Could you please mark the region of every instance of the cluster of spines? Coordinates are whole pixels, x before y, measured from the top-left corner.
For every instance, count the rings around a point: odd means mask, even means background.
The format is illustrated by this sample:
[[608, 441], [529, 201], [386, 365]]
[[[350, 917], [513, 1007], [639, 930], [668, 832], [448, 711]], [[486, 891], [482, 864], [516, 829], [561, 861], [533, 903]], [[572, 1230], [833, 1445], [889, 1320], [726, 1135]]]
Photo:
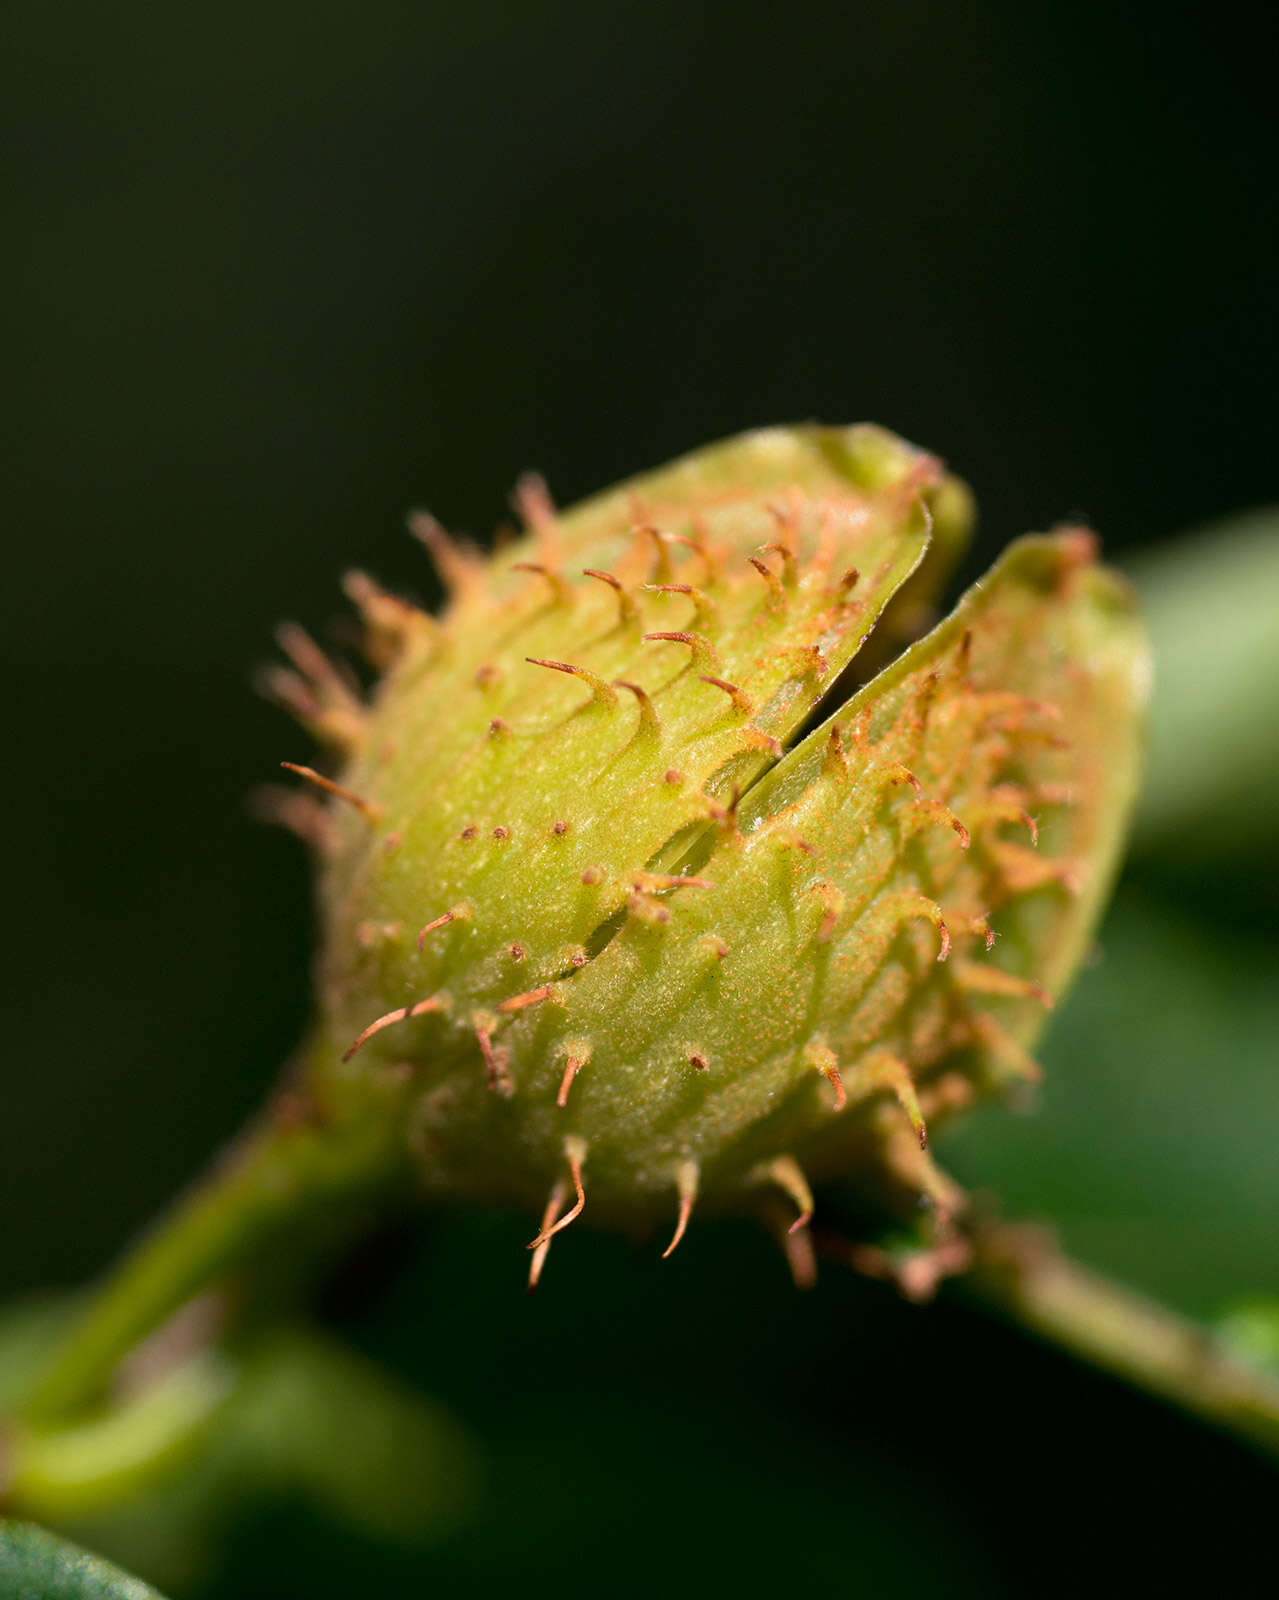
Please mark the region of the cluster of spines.
[[[1029, 794], [1015, 783], [997, 785], [962, 818], [924, 790], [911, 768], [892, 760], [876, 774], [885, 791], [904, 785], [914, 798], [904, 826], [910, 832], [938, 824], [950, 829], [964, 851], [976, 836], [1011, 894], [1053, 881], [1070, 890], [1078, 880], [1074, 864], [1042, 861], [1031, 853], [1038, 837]], [[688, 628], [642, 633], [644, 643], [683, 645], [696, 679], [725, 697], [734, 715], [746, 724], [758, 709], [745, 689], [711, 669], [720, 665], [711, 635], [718, 623], [713, 587], [724, 555], [713, 553], [704, 534], [671, 538], [642, 520], [635, 529], [635, 545], [650, 552], [649, 592], [683, 596], [693, 609]], [[281, 669], [269, 687], [322, 739], [344, 755], [358, 749], [364, 732], [362, 706], [354, 687], [300, 631], [290, 629], [282, 640], [295, 670]], [[902, 1057], [877, 1050], [842, 1068], [827, 1045], [814, 1039], [804, 1057], [831, 1085], [833, 1112], [883, 1091], [897, 1101], [922, 1149], [926, 1141], [924, 1114], [910, 1067]], [[368, 627], [371, 653], [383, 663], [418, 637], [439, 648], [435, 623], [358, 576], [347, 583]], [[933, 923], [938, 935], [937, 961], [949, 958], [955, 927], [989, 947], [994, 938], [984, 912], [946, 916], [939, 901], [909, 888], [880, 897], [873, 908], [890, 939], [917, 918]], [[560, 996], [554, 981], [510, 994], [471, 1021], [490, 1087], [501, 1093], [515, 1092], [502, 1046], [494, 1037], [506, 1018]], [[615, 713], [623, 689], [639, 708], [634, 738], [660, 746], [661, 720], [648, 691], [630, 679], [606, 679], [579, 665], [545, 657], [527, 657], [528, 663], [577, 678], [595, 706]], [[762, 610], [784, 612], [800, 578], [793, 539], [799, 513], [775, 508], [780, 537], [747, 560], [763, 581]], [[542, 1228], [532, 1244], [534, 1283], [553, 1235], [579, 1216], [585, 1204], [585, 1144], [571, 1133], [563, 1146], [574, 1202], [560, 1215], [569, 1189], [557, 1179]], [[418, 518], [413, 527], [434, 556], [445, 584], [460, 599], [473, 598], [483, 585], [483, 565], [430, 521]], [[713, 889], [713, 882], [697, 875], [635, 872], [627, 885], [626, 910], [659, 928], [671, 917], [671, 891], [686, 887]], [[545, 561], [512, 564], [545, 585], [553, 606], [572, 605], [574, 590], [555, 563], [554, 511], [535, 491], [528, 520], [548, 548]], [[967, 958], [952, 963], [956, 991], [1048, 998], [1032, 981]], [[792, 1233], [805, 1227], [812, 1208], [807, 1183], [792, 1156], [781, 1156], [755, 1170], [754, 1181], [779, 1187], [797, 1203]], [[383, 1029], [425, 1014], [451, 1011], [449, 994], [440, 990], [378, 1017], [350, 1044], [347, 1060]], [[988, 1012], [971, 1017], [972, 1036], [984, 1049], [1025, 1073], [1034, 1067]], [[830, 731], [824, 771], [833, 780], [850, 775], [847, 741], [874, 762], [864, 723]], [[813, 938], [830, 941], [848, 909], [839, 885], [819, 878], [810, 888], [818, 911]], [[638, 589], [610, 571], [590, 567], [584, 571], [616, 596], [618, 629], [641, 628]], [[1022, 698], [971, 692], [968, 707], [980, 717], [1018, 719], [1054, 709]], [[285, 763], [318, 789], [347, 803], [371, 824], [382, 821], [381, 806], [310, 768]], [[668, 1255], [684, 1235], [698, 1189], [698, 1165], [688, 1159], [673, 1174], [679, 1210]], [[565, 1052], [555, 1101], [566, 1109], [574, 1078], [590, 1060], [590, 1043], [581, 1039]], [[796, 676], [826, 677], [829, 665], [816, 643], [789, 647]], [[476, 915], [470, 902], [464, 900], [424, 922], [416, 938], [421, 951], [431, 933]], [[727, 803], [702, 794], [701, 813], [731, 836], [737, 828], [735, 792]], [[670, 547], [677, 542], [691, 549], [701, 568], [701, 586], [677, 581]], [[784, 752], [780, 740], [759, 727], [744, 726], [745, 748], [775, 762]], [[831, 590], [832, 601], [845, 605], [860, 575], [846, 568]], [[1017, 822], [1027, 831], [1030, 848], [999, 838], [995, 828]], [[702, 940], [716, 961], [729, 955], [728, 942], [711, 933]], [[777, 828], [778, 843], [812, 854], [812, 843]], [[474, 675], [479, 688], [487, 687], [499, 674], [482, 663]], [[667, 766], [662, 781], [682, 788], [685, 774]], [[581, 882], [603, 881], [603, 869], [585, 868]], [[514, 941], [507, 948], [513, 963], [523, 959], [523, 947]], [[693, 1050], [689, 1064], [706, 1071], [706, 1056]], [[497, 737], [510, 726], [495, 716], [489, 726]], [[926, 1173], [922, 1186], [940, 1189], [942, 1180]], [[460, 837], [477, 836], [479, 825], [467, 824]], [[567, 832], [569, 823], [557, 818], [551, 832]], [[498, 840], [508, 831], [499, 823], [490, 832]], [[777, 555], [779, 571], [763, 557]]]
[[[816, 1038], [803, 1048], [803, 1062], [830, 1082], [833, 1112], [843, 1112], [851, 1099], [863, 1103], [883, 1091], [897, 1102], [919, 1147], [911, 1159], [895, 1135], [886, 1139], [885, 1157], [907, 1184], [929, 1200], [942, 1221], [958, 1202], [959, 1194], [926, 1156], [925, 1101], [940, 1111], [957, 1109], [974, 1095], [973, 1083], [961, 1073], [949, 1069], [919, 1089], [911, 1067], [902, 1056], [882, 1047], [870, 1048], [845, 1069], [825, 1041]], [[951, 983], [960, 1003], [952, 1039], [966, 1037], [995, 1061], [1018, 1076], [1037, 1078], [1037, 1065], [992, 1014], [967, 1004], [971, 996], [1005, 996], [1052, 1004], [1040, 983], [970, 957], [954, 962]], [[952, 949], [952, 923], [966, 942], [975, 941], [988, 953], [996, 938], [985, 913], [944, 914], [940, 904], [917, 889], [891, 890], [873, 900], [871, 916], [884, 922], [885, 943], [916, 918], [931, 923], [938, 932], [937, 961], [947, 961]], [[994, 829], [1011, 822], [1025, 829], [1034, 846], [1039, 828], [1023, 802], [1031, 796], [1006, 784], [969, 810], [975, 832], [998, 867], [1005, 848]], [[939, 825], [950, 830], [964, 852], [971, 848], [973, 834], [948, 806], [925, 795], [913, 772], [898, 762], [885, 763], [878, 777], [884, 789], [906, 785], [915, 799], [911, 816], [920, 825]], [[806, 1225], [812, 1210], [807, 1184], [793, 1157], [783, 1156], [761, 1165], [751, 1175], [754, 1182], [778, 1184], [796, 1203], [796, 1216], [787, 1230], [788, 1238]], [[1041, 873], [1006, 875], [1002, 892], [1011, 896], [1051, 881], [1073, 891], [1077, 886], [1074, 870], [1062, 863], [1046, 861]], [[822, 910], [813, 936], [819, 942], [829, 941], [845, 908], [837, 886], [820, 880], [813, 887]], [[683, 1236], [697, 1187], [697, 1164], [680, 1164], [678, 1218], [672, 1249]], [[833, 727], [828, 741], [826, 775], [850, 778], [841, 732]], [[808, 1278], [812, 1253], [806, 1246], [786, 1246], [798, 1279]], [[1045, 710], [1041, 703], [1001, 698], [1000, 709], [1024, 717]], [[1047, 803], [1065, 803], [1071, 796], [1059, 790], [1039, 797]], [[537, 1239], [539, 1272], [550, 1236], [545, 1232]], [[805, 840], [781, 836], [778, 842], [811, 851]], [[689, 1063], [702, 1071], [709, 1066], [704, 1056], [693, 1052]], [[974, 706], [982, 713], [982, 695], [974, 694]]]
[[[723, 672], [711, 632], [688, 629], [651, 629], [627, 646], [633, 656], [633, 644], [676, 645], [689, 651], [689, 664], [672, 682], [688, 676], [712, 696], [703, 703], [701, 732], [681, 725], [677, 747], [687, 755], [690, 738], [696, 746], [698, 780], [686, 784], [683, 768], [663, 764], [664, 783], [686, 795], [684, 825], [716, 812], [719, 804], [709, 793], [699, 803], [699, 788], [716, 788], [716, 775], [734, 767], [739, 788], [780, 757], [784, 748], [776, 733], [759, 724], [750, 691]], [[589, 704], [614, 716], [619, 714], [618, 690], [624, 691], [639, 713], [628, 745], [642, 752], [662, 745], [662, 715], [651, 693], [631, 677], [608, 678], [581, 664], [538, 655], [525, 660], [577, 679], [589, 691]], [[649, 562], [648, 578], [673, 577], [672, 547], [690, 547], [704, 584], [723, 584], [731, 551], [711, 544], [704, 529], [695, 535], [665, 535], [646, 522], [636, 526], [631, 541]], [[414, 525], [436, 558], [445, 581], [460, 601], [474, 596], [482, 570], [471, 554], [454, 545], [434, 521], [417, 517]], [[363, 579], [356, 589], [357, 600], [383, 647], [396, 627], [405, 639], [417, 633], [417, 615]], [[766, 651], [761, 659], [781, 664], [769, 669], [768, 683], [826, 672], [825, 658], [816, 642]], [[781, 554], [783, 575], [775, 580], [783, 595], [799, 585], [799, 566], [795, 552], [799, 512], [775, 507], [779, 536], [762, 548]], [[515, 562], [510, 569], [552, 574], [554, 514], [543, 491], [522, 497], [522, 504], [539, 506], [532, 529], [547, 547], [545, 562]], [[711, 628], [713, 602], [692, 584], [670, 582], [650, 583], [643, 588], [688, 596], [704, 629]], [[378, 804], [352, 788], [333, 786], [308, 767], [301, 775], [345, 799], [370, 820], [378, 820]], [[584, 569], [606, 581], [623, 602], [620, 623], [639, 616], [636, 595], [616, 574]], [[508, 838], [511, 830], [502, 822], [491, 826], [467, 819], [457, 831], [458, 840], [470, 843], [487, 833], [494, 841]], [[805, 585], [820, 588], [832, 555], [830, 541], [819, 538], [819, 552], [803, 570]], [[360, 735], [355, 711], [349, 698], [341, 705], [347, 728], [344, 750], [358, 749]], [[307, 664], [314, 692], [335, 676], [315, 650]], [[475, 682], [488, 690], [510, 670], [482, 661], [475, 671]], [[514, 731], [508, 717], [494, 714], [488, 721], [490, 735], [500, 740]], [[840, 607], [847, 607], [849, 582], [856, 576], [846, 571], [831, 590]], [[568, 604], [581, 589], [559, 582], [552, 586], [558, 604]], [[810, 625], [817, 628], [827, 614], [819, 609]], [[305, 711], [301, 697], [293, 696], [293, 709]], [[715, 710], [717, 694], [725, 712]], [[753, 557], [756, 571], [765, 564]]]

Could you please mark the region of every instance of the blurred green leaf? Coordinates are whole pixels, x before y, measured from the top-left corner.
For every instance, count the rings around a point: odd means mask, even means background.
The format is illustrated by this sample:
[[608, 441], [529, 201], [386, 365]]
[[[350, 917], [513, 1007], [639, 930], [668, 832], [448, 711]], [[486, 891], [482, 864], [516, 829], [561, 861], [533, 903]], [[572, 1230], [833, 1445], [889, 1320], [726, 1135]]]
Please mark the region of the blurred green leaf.
[[292, 1329], [277, 1334], [256, 1353], [233, 1422], [235, 1451], [244, 1473], [256, 1476], [264, 1493], [272, 1489], [305, 1495], [333, 1516], [378, 1539], [421, 1545], [451, 1528], [468, 1507], [477, 1482], [475, 1450], [462, 1430], [426, 1399], [400, 1385], [369, 1362], [318, 1334]]
[[1214, 1330], [1240, 1358], [1279, 1375], [1279, 1296], [1259, 1296], [1242, 1300], [1229, 1306], [1216, 1322]]
[[0, 1527], [0, 1594], [7, 1600], [163, 1600], [158, 1591], [115, 1566], [32, 1524], [5, 1521]]
[[1279, 1261], [1274, 1232], [1279, 1209], [1279, 1076], [1275, 1071], [1275, 1042], [1279, 1035], [1279, 986], [1274, 983], [1274, 950], [1247, 940], [1227, 941], [1162, 900], [1131, 887], [1121, 893], [1103, 930], [1099, 956], [1054, 1020], [1042, 1053], [1046, 1075], [1036, 1116], [985, 1112], [942, 1138], [942, 1154], [963, 1182], [996, 1192], [1008, 1216], [1050, 1221], [1070, 1253], [1203, 1319], [1244, 1293], [1279, 1294]]
[[1143, 602], [1154, 648], [1155, 670], [1147, 777], [1135, 841], [1137, 852], [1162, 851], [1199, 859], [1222, 859], [1264, 843], [1269, 851], [1279, 845], [1279, 810], [1269, 800], [1279, 779], [1279, 715], [1275, 715], [1279, 673], [1279, 506], [1247, 512], [1168, 544], [1129, 568]]
[[81, 1295], [60, 1293], [35, 1293], [11, 1301], [0, 1308], [0, 1415], [11, 1414], [20, 1408], [27, 1389], [47, 1360], [49, 1350], [57, 1341], [81, 1302]]
[[[159, 1382], [152, 1393], [164, 1401], [166, 1386], [205, 1385], [210, 1361], [226, 1380], [225, 1391], [174, 1450], [148, 1455], [150, 1474], [135, 1471], [128, 1438], [140, 1427], [149, 1438], [152, 1394], [113, 1414], [37, 1439], [21, 1481], [26, 1494], [21, 1507], [175, 1589], [214, 1566], [231, 1530], [264, 1507], [305, 1506], [375, 1543], [422, 1547], [450, 1534], [469, 1507], [478, 1481], [476, 1453], [464, 1431], [432, 1403], [320, 1333], [285, 1327], [235, 1353], [203, 1352]], [[13, 1406], [60, 1326], [74, 1309], [74, 1298], [59, 1297], [18, 1304], [0, 1318], [0, 1410]]]

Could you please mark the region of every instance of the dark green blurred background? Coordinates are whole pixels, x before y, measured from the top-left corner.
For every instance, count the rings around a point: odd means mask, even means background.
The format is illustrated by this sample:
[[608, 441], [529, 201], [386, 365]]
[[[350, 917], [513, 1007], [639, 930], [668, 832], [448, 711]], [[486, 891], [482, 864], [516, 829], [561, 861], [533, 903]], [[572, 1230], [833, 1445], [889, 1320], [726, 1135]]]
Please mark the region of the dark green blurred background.
[[[1273, 498], [1277, 140], [1261, 39], [1226, 5], [467, 3], [6, 6], [2, 138], [8, 772], [0, 1292], [93, 1274], [256, 1105], [299, 1030], [307, 1004], [307, 876], [300, 849], [248, 821], [243, 797], [307, 742], [256, 700], [250, 671], [271, 653], [271, 626], [289, 614], [323, 633], [346, 565], [433, 597], [401, 514], [422, 501], [450, 525], [485, 534], [518, 473], [537, 466], [563, 502], [692, 446], [757, 423], [877, 419], [939, 452], [975, 486], [983, 510], [978, 569], [1025, 528], [1085, 514], [1119, 559], [1202, 520]], [[769, 1241], [724, 1225], [662, 1266], [624, 1244], [584, 1233], [553, 1255], [543, 1294], [523, 1296], [525, 1219], [450, 1217], [375, 1254], [329, 1298], [344, 1337], [385, 1358], [465, 1422], [489, 1462], [474, 1520], [431, 1549], [388, 1556], [290, 1510], [252, 1524], [217, 1578], [216, 1594], [747, 1593], [831, 1583], [860, 1595], [1170, 1594], [1210, 1569], [1227, 1595], [1268, 1593], [1270, 1553], [1256, 1531], [1275, 1504], [1268, 1469], [1242, 1450], [950, 1303], [922, 1313], [830, 1271], [816, 1294], [792, 1295]], [[1248, 862], [1192, 880], [1154, 858], [1137, 864], [1116, 939], [1143, 947], [1144, 927], [1168, 941], [1160, 983], [1080, 990], [1085, 1024], [1114, 1004], [1116, 1052], [1158, 1017], [1193, 1085], [1203, 1053], [1167, 1015], [1175, 992], [1195, 1017], [1233, 1017], [1221, 1058], [1253, 1051], [1258, 1105], [1275, 1016], [1258, 1002], [1273, 956], [1274, 878]], [[1166, 1272], [1146, 1275], [1210, 1315], [1225, 1295], [1193, 1265], [1233, 1253], [1239, 1291], [1276, 1287], [1272, 1262], [1246, 1277], [1274, 1228], [1213, 1219], [1234, 1133], [1189, 1155], [1166, 1211], [1100, 1241], [1099, 1263], [1141, 1278], [1179, 1206], [1188, 1228]], [[1049, 1164], [1051, 1206], [1089, 1214], [1090, 1184], [1105, 1183], [1085, 1121]], [[1139, 1081], [1156, 1099], [1161, 1045]]]

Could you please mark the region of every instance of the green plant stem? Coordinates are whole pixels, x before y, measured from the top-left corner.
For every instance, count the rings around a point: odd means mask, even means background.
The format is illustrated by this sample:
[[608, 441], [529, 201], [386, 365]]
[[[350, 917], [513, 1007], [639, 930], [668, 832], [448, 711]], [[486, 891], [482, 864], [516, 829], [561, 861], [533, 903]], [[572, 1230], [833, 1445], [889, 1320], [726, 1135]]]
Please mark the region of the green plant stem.
[[130, 1495], [161, 1482], [198, 1446], [235, 1390], [241, 1375], [235, 1362], [205, 1349], [137, 1394], [81, 1421], [60, 1422], [51, 1426], [11, 1425], [4, 1442], [3, 1495], [6, 1508], [43, 1520], [58, 1522], [127, 1499]]
[[1279, 1454], [1279, 1379], [1236, 1358], [1210, 1331], [1065, 1257], [1041, 1240], [1025, 1245], [1022, 1229], [995, 1230], [992, 1239], [978, 1242], [976, 1264], [962, 1283], [1023, 1325], [1082, 1358], [1247, 1439]]
[[300, 1264], [310, 1264], [316, 1253], [347, 1237], [347, 1225], [392, 1196], [404, 1176], [386, 1120], [372, 1118], [342, 1129], [263, 1125], [249, 1134], [201, 1184], [179, 1200], [100, 1285], [30, 1393], [21, 1413], [22, 1422], [42, 1424], [74, 1417], [99, 1402], [121, 1361], [149, 1334], [195, 1296], [234, 1277], [257, 1275], [262, 1292], [271, 1294], [274, 1280], [292, 1280]]

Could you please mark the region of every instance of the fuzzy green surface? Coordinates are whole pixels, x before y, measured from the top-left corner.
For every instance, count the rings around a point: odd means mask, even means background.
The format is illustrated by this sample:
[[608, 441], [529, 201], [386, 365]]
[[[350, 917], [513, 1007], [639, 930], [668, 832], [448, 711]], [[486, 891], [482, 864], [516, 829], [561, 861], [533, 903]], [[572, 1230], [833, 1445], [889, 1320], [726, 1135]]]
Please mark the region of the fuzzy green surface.
[[[708, 1204], [740, 1207], [775, 1157], [794, 1154], [817, 1177], [854, 1172], [903, 1197], [938, 1187], [904, 1112], [885, 1092], [884, 1052], [906, 1067], [935, 1117], [1022, 1072], [1044, 1005], [1020, 983], [1059, 993], [1077, 962], [1111, 873], [1134, 787], [1145, 649], [1127, 597], [1077, 535], [1023, 542], [930, 634], [835, 712], [845, 743], [833, 756], [826, 725], [788, 748], [899, 591], [916, 605], [934, 505], [963, 495], [931, 459], [876, 429], [774, 429], [711, 448], [552, 519], [487, 565], [448, 551], [456, 595], [440, 626], [409, 627], [341, 779], [367, 806], [341, 811], [323, 882], [322, 1023], [309, 1052], [313, 1091], [328, 1116], [360, 1100], [369, 1076], [402, 1080], [408, 1108], [403, 1128], [429, 1188], [539, 1202], [565, 1171], [565, 1136], [585, 1151], [589, 1210], [596, 1219], [640, 1223], [673, 1215], [677, 1171], [695, 1162]], [[372, 1021], [425, 1000], [432, 1012], [390, 1021], [345, 1063], [341, 1058]], [[589, 678], [529, 664], [528, 656], [582, 668]], [[846, 1109], [824, 1072], [832, 1064], [845, 1079]], [[1032, 851], [1022, 811], [1041, 824], [1041, 848]]]

